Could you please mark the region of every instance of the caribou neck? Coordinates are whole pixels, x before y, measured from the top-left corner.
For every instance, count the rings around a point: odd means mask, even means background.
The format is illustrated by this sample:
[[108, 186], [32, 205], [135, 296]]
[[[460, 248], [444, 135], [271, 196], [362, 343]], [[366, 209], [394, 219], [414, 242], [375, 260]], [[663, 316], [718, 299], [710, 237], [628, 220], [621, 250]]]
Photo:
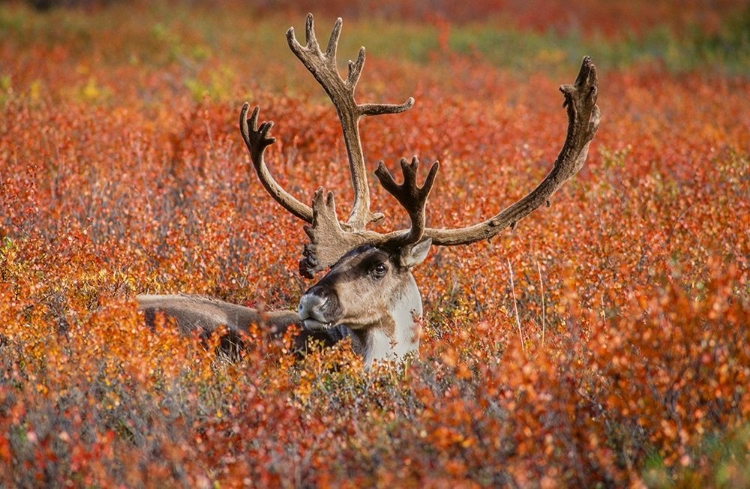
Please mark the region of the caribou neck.
[[369, 327], [352, 329], [353, 350], [364, 357], [365, 367], [369, 368], [375, 360], [396, 360], [402, 358], [409, 353], [419, 349], [420, 327], [418, 320], [422, 315], [422, 302], [420, 294], [413, 277], [409, 274], [409, 282], [401, 293], [396, 294], [385, 315], [377, 322]]

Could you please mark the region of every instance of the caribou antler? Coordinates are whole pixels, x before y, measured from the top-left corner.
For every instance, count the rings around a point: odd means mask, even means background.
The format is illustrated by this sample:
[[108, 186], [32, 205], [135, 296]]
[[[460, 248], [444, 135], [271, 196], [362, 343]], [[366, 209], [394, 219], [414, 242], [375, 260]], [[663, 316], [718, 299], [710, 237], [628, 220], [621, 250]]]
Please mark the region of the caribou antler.
[[309, 13], [306, 20], [306, 45], [303, 46], [296, 40], [293, 27], [287, 31], [287, 39], [290, 48], [325, 90], [331, 99], [337, 111], [341, 124], [350, 165], [351, 177], [354, 190], [354, 201], [352, 210], [346, 226], [349, 230], [363, 230], [370, 222], [374, 222], [382, 218], [382, 214], [371, 214], [370, 209], [370, 200], [365, 163], [360, 139], [358, 123], [361, 117], [368, 116], [400, 113], [412, 107], [414, 102], [413, 98], [409, 98], [405, 103], [399, 105], [387, 104], [357, 104], [354, 98], [354, 91], [360, 77], [365, 61], [365, 49], [361, 46], [356, 62], [349, 61], [348, 77], [343, 81], [338, 72], [336, 62], [337, 46], [342, 26], [342, 18], [337, 19], [328, 42], [325, 53], [321, 51], [314, 32], [313, 16]]
[[[587, 55], [583, 60], [579, 74], [573, 85], [562, 85], [560, 89], [565, 98], [563, 105], [567, 110], [569, 124], [565, 141], [551, 171], [534, 190], [490, 219], [471, 226], [453, 229], [422, 228], [424, 224], [424, 206], [420, 207], [420, 214], [414, 212], [414, 206], [403, 202], [397, 190], [394, 194], [395, 183], [381, 162], [376, 173], [381, 183], [408, 211], [412, 220], [412, 229], [382, 234], [364, 230], [356, 233], [348, 233], [342, 229], [340, 235], [329, 226], [314, 226], [308, 233], [311, 237], [311, 244], [305, 247], [305, 257], [300, 263], [300, 268], [309, 276], [332, 265], [344, 254], [353, 248], [365, 244], [378, 246], [415, 242], [414, 236], [431, 239], [434, 245], [451, 246], [471, 243], [484, 239], [489, 239], [508, 227], [513, 227], [520, 220], [545, 203], [549, 205], [549, 200], [556, 190], [581, 169], [587, 157], [589, 144], [596, 133], [600, 120], [600, 110], [596, 104], [598, 92], [598, 81], [595, 66]], [[408, 165], [402, 159], [402, 169], [406, 182], [411, 180], [413, 187], [417, 164]], [[436, 163], [431, 169], [424, 187], [429, 194], [438, 168]]]
[[240, 116], [240, 130], [249, 152], [257, 174], [262, 184], [268, 193], [287, 210], [297, 217], [309, 223], [313, 222], [313, 211], [306, 205], [299, 201], [281, 187], [270, 174], [264, 160], [264, 153], [266, 148], [275, 142], [275, 138], [267, 136], [274, 122], [263, 122], [258, 128], [259, 107], [255, 107], [249, 120], [247, 117], [247, 112], [250, 104], [245, 103], [242, 108]]
[[365, 226], [383, 217], [370, 212], [370, 197], [358, 125], [362, 116], [399, 113], [411, 108], [414, 102], [411, 97], [402, 105], [378, 104], [356, 104], [354, 90], [364, 67], [365, 51], [361, 47], [357, 60], [350, 63], [346, 81], [340, 77], [336, 65], [336, 51], [342, 25], [341, 18], [336, 21], [325, 52], [321, 51], [315, 36], [312, 15], [308, 14], [306, 22], [306, 43], [304, 47], [295, 39], [293, 27], [286, 32], [290, 48], [326, 91], [336, 108], [341, 124], [348, 154], [354, 194], [354, 204], [347, 223], [338, 222], [333, 194], [316, 191], [311, 208], [300, 202], [279, 186], [269, 173], [263, 158], [264, 150], [276, 140], [268, 135], [273, 123], [265, 122], [258, 126], [258, 107], [247, 120], [248, 103], [244, 105], [241, 113], [240, 128], [258, 175], [265, 189], [288, 211], [312, 225], [304, 228], [310, 239], [299, 265], [301, 275], [310, 278], [316, 273], [334, 264], [349, 251], [366, 243], [376, 246], [405, 247], [428, 237], [433, 244], [446, 246], [466, 244], [493, 237], [507, 227], [511, 227], [550, 199], [554, 192], [581, 169], [587, 157], [589, 145], [597, 130], [600, 120], [600, 112], [597, 105], [598, 83], [596, 68], [588, 56], [584, 58], [579, 74], [573, 85], [562, 85], [560, 89], [565, 98], [563, 105], [567, 110], [568, 128], [565, 141], [552, 169], [540, 184], [528, 194], [496, 215], [475, 225], [453, 229], [425, 228], [425, 206], [438, 170], [437, 161], [431, 168], [421, 189], [416, 182], [418, 162], [415, 157], [410, 164], [400, 160], [405, 183], [398, 185], [381, 161], [375, 173], [384, 189], [396, 198], [409, 214], [411, 225], [409, 229], [382, 234], [367, 230]]
[[573, 85], [564, 84], [559, 88], [565, 98], [563, 106], [567, 108], [568, 120], [568, 127], [566, 139], [552, 169], [542, 182], [528, 194], [493, 217], [475, 225], [456, 229], [425, 229], [425, 237], [432, 238], [433, 244], [445, 246], [467, 244], [491, 238], [507, 227], [514, 227], [519, 220], [525, 217], [544, 203], [549, 204], [551, 195], [581, 169], [587, 157], [589, 144], [597, 131], [600, 120], [600, 110], [596, 104], [598, 93], [598, 80], [595, 66], [589, 56], [585, 56], [579, 74]]
[[381, 160], [375, 173], [380, 182], [381, 186], [393, 196], [407, 212], [411, 220], [411, 226], [408, 232], [391, 239], [392, 243], [397, 246], [402, 246], [417, 243], [422, 237], [425, 230], [425, 208], [428, 197], [434, 183], [440, 163], [436, 162], [431, 167], [423, 187], [417, 187], [416, 176], [419, 165], [418, 160], [415, 156], [409, 164], [406, 159], [402, 158], [400, 163], [405, 182], [400, 185], [396, 184], [391, 174], [386, 168]]

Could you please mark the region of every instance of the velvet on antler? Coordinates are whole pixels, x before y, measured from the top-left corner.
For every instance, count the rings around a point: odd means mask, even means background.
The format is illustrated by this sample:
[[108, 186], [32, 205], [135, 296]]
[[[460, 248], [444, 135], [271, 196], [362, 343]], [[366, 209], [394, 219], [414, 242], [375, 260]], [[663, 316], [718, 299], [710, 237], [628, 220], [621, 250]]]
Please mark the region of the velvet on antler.
[[471, 226], [449, 229], [426, 227], [426, 203], [436, 178], [438, 163], [432, 165], [422, 187], [417, 186], [418, 159], [400, 161], [405, 183], [398, 185], [381, 161], [375, 173], [382, 187], [395, 198], [407, 212], [411, 221], [410, 228], [381, 234], [366, 229], [367, 225], [382, 218], [382, 214], [372, 213], [364, 158], [360, 139], [358, 123], [362, 116], [400, 113], [412, 107], [415, 101], [410, 97], [404, 104], [356, 104], [354, 90], [364, 67], [365, 51], [362, 47], [355, 62], [350, 61], [347, 79], [341, 79], [336, 66], [337, 47], [342, 25], [341, 18], [336, 21], [325, 51], [321, 51], [315, 35], [312, 15], [308, 15], [306, 23], [306, 45], [302, 45], [296, 40], [293, 27], [286, 32], [289, 47], [325, 90], [336, 108], [341, 124], [348, 155], [354, 198], [351, 214], [346, 222], [338, 221], [333, 193], [316, 190], [311, 208], [300, 202], [278, 185], [269, 172], [263, 157], [265, 149], [276, 140], [268, 135], [273, 123], [265, 121], [258, 126], [258, 107], [247, 119], [248, 105], [244, 105], [241, 113], [240, 128], [257, 174], [268, 193], [291, 213], [311, 225], [304, 228], [311, 241], [305, 247], [299, 273], [309, 278], [334, 264], [348, 251], [365, 244], [377, 246], [404, 247], [429, 238], [435, 246], [448, 246], [466, 244], [493, 237], [507, 227], [511, 227], [543, 204], [549, 205], [551, 196], [568, 180], [581, 169], [587, 157], [589, 145], [597, 130], [601, 116], [597, 105], [598, 83], [596, 68], [589, 57], [584, 57], [580, 71], [574, 83], [560, 87], [568, 117], [568, 131], [561, 150], [550, 172], [532, 191], [494, 216]]

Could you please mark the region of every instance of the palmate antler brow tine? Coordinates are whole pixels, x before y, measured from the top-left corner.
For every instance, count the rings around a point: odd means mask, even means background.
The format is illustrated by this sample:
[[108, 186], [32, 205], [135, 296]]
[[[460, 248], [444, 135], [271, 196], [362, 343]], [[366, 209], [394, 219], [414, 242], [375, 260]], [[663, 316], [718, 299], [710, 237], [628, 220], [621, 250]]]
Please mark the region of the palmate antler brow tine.
[[310, 243], [306, 244], [303, 253], [304, 258], [299, 262], [299, 273], [306, 278], [314, 278], [316, 273], [336, 263], [344, 254], [360, 245], [370, 242], [373, 236], [381, 236], [370, 231], [358, 232], [351, 232], [343, 229], [337, 217], [334, 196], [332, 192], [325, 193], [321, 187], [315, 193], [313, 200], [313, 215], [312, 226], [305, 226], [304, 230], [310, 239]]
[[368, 224], [382, 218], [382, 214], [374, 214], [370, 212], [370, 198], [364, 157], [360, 139], [358, 124], [360, 117], [387, 114], [393, 114], [405, 111], [413, 106], [414, 101], [411, 97], [403, 104], [398, 105], [388, 104], [370, 104], [358, 105], [354, 98], [354, 91], [362, 71], [365, 59], [365, 51], [362, 47], [355, 62], [349, 62], [349, 71], [346, 80], [342, 79], [338, 72], [336, 61], [337, 45], [343, 23], [340, 18], [336, 20], [325, 53], [321, 51], [314, 32], [313, 16], [309, 13], [306, 20], [306, 43], [303, 47], [296, 39], [293, 27], [287, 31], [287, 38], [290, 48], [298, 58], [324, 89], [331, 99], [337, 111], [341, 124], [348, 155], [352, 182], [354, 189], [354, 201], [349, 219], [344, 225], [347, 230], [358, 231], [364, 230]]
[[398, 185], [381, 161], [375, 173], [382, 186], [406, 209], [411, 221], [411, 229], [386, 234], [382, 234], [368, 230], [354, 231], [344, 230], [337, 219], [333, 194], [329, 192], [324, 199], [322, 188], [317, 191], [313, 200], [313, 226], [306, 226], [305, 231], [310, 238], [310, 243], [306, 245], [303, 253], [304, 257], [299, 263], [300, 274], [307, 278], [313, 278], [316, 273], [333, 265], [346, 253], [359, 246], [367, 244], [377, 246], [388, 244], [392, 248], [404, 247], [417, 242], [422, 238], [425, 230], [425, 210], [427, 199], [433, 186], [439, 166], [438, 162], [433, 163], [422, 187], [417, 186], [418, 160], [415, 156], [409, 164], [406, 159], [401, 159], [400, 163], [404, 179], [403, 184]]
[[287, 210], [297, 217], [309, 223], [313, 223], [313, 212], [311, 208], [299, 201], [281, 187], [270, 174], [264, 160], [264, 153], [266, 148], [275, 142], [275, 138], [267, 136], [274, 122], [264, 122], [258, 127], [259, 107], [255, 107], [249, 120], [247, 114], [250, 105], [246, 102], [242, 107], [239, 124], [242, 136], [250, 153], [255, 170], [263, 186], [272, 197]]

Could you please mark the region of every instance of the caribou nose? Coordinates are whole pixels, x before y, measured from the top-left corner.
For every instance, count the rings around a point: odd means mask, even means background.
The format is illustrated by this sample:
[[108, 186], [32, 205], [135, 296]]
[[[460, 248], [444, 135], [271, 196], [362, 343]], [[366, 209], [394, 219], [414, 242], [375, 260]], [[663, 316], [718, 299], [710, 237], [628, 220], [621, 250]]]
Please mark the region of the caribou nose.
[[329, 299], [316, 295], [306, 294], [301, 297], [298, 309], [299, 314], [303, 319], [308, 317], [317, 315], [316, 313], [321, 313]]
[[314, 327], [327, 326], [332, 324], [336, 318], [338, 306], [338, 302], [336, 294], [322, 287], [315, 286], [307, 291], [301, 298], [298, 308], [298, 314], [306, 326]]

